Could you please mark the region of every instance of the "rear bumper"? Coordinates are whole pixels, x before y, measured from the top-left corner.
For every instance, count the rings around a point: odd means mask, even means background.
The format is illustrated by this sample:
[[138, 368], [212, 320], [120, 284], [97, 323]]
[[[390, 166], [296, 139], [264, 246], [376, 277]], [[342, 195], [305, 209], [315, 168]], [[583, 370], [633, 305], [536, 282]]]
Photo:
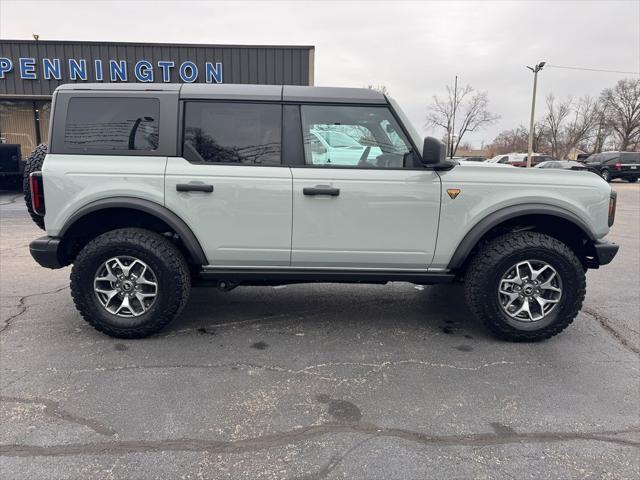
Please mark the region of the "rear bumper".
[[602, 241], [596, 241], [592, 243], [594, 255], [592, 259], [588, 259], [588, 266], [591, 268], [597, 268], [600, 266], [609, 264], [616, 255], [619, 249], [619, 245], [610, 242]]
[[611, 178], [613, 179], [617, 178], [626, 179], [640, 178], [640, 170], [627, 170], [623, 171], [611, 171]]
[[46, 268], [56, 269], [61, 268], [67, 265], [63, 260], [61, 245], [61, 239], [55, 237], [43, 236], [32, 241], [29, 246], [31, 255], [38, 264]]

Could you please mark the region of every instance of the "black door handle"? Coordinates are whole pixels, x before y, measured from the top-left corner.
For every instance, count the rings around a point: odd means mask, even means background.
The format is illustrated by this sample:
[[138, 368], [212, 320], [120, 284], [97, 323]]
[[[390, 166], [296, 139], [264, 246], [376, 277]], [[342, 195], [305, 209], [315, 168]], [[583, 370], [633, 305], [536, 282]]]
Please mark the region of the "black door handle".
[[336, 188], [321, 186], [314, 187], [303, 187], [303, 195], [320, 195], [339, 196], [340, 192], [340, 188]]
[[179, 192], [201, 192], [210, 193], [214, 191], [214, 185], [204, 184], [189, 183], [187, 184], [177, 184], [175, 189]]

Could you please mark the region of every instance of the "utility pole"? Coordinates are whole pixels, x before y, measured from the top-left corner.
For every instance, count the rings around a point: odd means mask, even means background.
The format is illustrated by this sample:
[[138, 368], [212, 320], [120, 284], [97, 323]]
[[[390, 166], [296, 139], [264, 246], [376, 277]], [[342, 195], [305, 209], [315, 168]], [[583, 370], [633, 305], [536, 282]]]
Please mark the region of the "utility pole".
[[541, 62], [533, 67], [527, 66], [534, 74], [534, 78], [533, 91], [531, 113], [530, 126], [528, 142], [528, 146], [527, 167], [530, 168], [532, 163], [534, 128], [535, 107], [537, 84], [537, 77], [538, 73], [544, 66], [546, 62]]
[[450, 136], [451, 140], [450, 141], [450, 158], [453, 158], [454, 152], [454, 147], [455, 125], [455, 119], [457, 107], [457, 89], [458, 77], [456, 74], [455, 78], [454, 89], [454, 100], [453, 107], [452, 124]]

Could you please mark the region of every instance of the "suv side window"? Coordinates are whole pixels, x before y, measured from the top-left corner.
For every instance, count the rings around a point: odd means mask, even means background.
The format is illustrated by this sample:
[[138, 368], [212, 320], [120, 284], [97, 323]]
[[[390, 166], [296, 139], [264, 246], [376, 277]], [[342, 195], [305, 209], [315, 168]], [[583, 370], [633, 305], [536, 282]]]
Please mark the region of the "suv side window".
[[[410, 143], [387, 107], [318, 105], [302, 105], [301, 110], [305, 157], [305, 163], [309, 165], [329, 167], [380, 168], [398, 168], [414, 166], [413, 150]], [[325, 139], [325, 145], [321, 145], [317, 138]]]
[[150, 151], [158, 149], [159, 131], [160, 101], [155, 98], [82, 97], [70, 98], [66, 119], [64, 134], [64, 142], [67, 146], [81, 149], [89, 153], [93, 150], [136, 151]]
[[246, 103], [193, 101], [185, 103], [183, 153], [184, 158], [191, 162], [197, 162], [251, 165], [281, 165], [281, 105], [262, 103]]

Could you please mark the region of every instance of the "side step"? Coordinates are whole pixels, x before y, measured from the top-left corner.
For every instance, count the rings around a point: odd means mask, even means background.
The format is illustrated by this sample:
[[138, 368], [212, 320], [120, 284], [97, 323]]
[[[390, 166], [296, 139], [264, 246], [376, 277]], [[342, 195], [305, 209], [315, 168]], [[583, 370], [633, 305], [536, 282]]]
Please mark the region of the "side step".
[[206, 282], [216, 283], [223, 281], [248, 285], [267, 285], [293, 283], [311, 283], [315, 282], [336, 283], [386, 283], [391, 281], [408, 282], [418, 284], [428, 284], [451, 283], [455, 278], [455, 274], [443, 273], [408, 271], [322, 270], [294, 269], [237, 269], [207, 268], [200, 272], [200, 279]]

